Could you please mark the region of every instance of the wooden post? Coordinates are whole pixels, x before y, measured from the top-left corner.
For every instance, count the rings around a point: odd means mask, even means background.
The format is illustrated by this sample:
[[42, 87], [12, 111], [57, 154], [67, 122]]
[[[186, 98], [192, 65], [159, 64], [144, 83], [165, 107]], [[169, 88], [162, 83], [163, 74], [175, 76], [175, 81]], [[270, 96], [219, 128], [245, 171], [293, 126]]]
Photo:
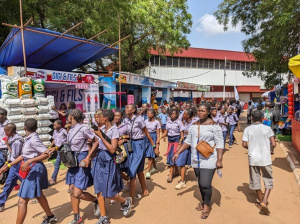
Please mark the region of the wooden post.
[[121, 88], [122, 84], [121, 86], [121, 32], [120, 17], [120, 13], [118, 16], [118, 21], [119, 37], [119, 96], [120, 106], [120, 110], [122, 109], [121, 100], [122, 95], [121, 94], [122, 90], [121, 92], [122, 89]]
[[27, 76], [27, 68], [26, 53], [25, 48], [24, 33], [23, 19], [22, 4], [22, 0], [19, 0], [20, 6], [20, 15], [21, 31], [22, 40], [23, 56], [24, 64], [25, 72], [25, 76]]

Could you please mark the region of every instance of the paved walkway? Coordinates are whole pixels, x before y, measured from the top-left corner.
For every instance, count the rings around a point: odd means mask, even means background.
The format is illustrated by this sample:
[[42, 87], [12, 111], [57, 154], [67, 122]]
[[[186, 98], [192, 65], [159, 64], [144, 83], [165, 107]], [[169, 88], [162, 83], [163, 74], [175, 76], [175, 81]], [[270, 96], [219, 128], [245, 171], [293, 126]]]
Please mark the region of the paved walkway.
[[[264, 224], [268, 223], [281, 224], [296, 224], [300, 223], [300, 189], [288, 164], [279, 146], [275, 150], [275, 154], [273, 155], [274, 189], [271, 193], [269, 201], [269, 207], [271, 212], [270, 216], [261, 215], [254, 204], [255, 200], [255, 192], [250, 190], [248, 186], [248, 166], [247, 151], [241, 147], [241, 143], [242, 133], [236, 132], [235, 134], [238, 140], [238, 145], [234, 145], [230, 151], [225, 152], [223, 164], [224, 166], [222, 179], [215, 175], [213, 182], [213, 199], [212, 212], [207, 220], [200, 220], [200, 212], [196, 211], [195, 208], [200, 197], [200, 193], [195, 181], [194, 173], [192, 169], [187, 170], [187, 188], [178, 191], [174, 188], [179, 178], [174, 179], [172, 183], [168, 184], [166, 180], [168, 172], [164, 157], [159, 157], [158, 167], [160, 172], [153, 175], [151, 180], [146, 180], [150, 191], [150, 196], [142, 199], [136, 202], [134, 210], [130, 218], [123, 218], [119, 208], [119, 204], [111, 205], [107, 202], [107, 210], [113, 224], [136, 224], [140, 223], [147, 224], [174, 224], [209, 223], [247, 223]], [[64, 184], [65, 170], [59, 172], [59, 183], [51, 188], [46, 190], [45, 194], [54, 213], [58, 218], [60, 223], [68, 223], [73, 217], [67, 189], [68, 187]], [[4, 213], [0, 213], [0, 224], [14, 223], [16, 219], [17, 207], [17, 192], [13, 192], [6, 205], [6, 209]], [[44, 215], [41, 208], [38, 204], [29, 204], [28, 213], [25, 222], [27, 224], [39, 224], [42, 222]], [[93, 215], [93, 205], [82, 201], [81, 206], [81, 212], [84, 216], [86, 224], [96, 223], [97, 219]], [[166, 149], [166, 143], [162, 144], [161, 155]], [[123, 195], [128, 196], [128, 192], [125, 191]], [[88, 190], [93, 193], [93, 187]], [[139, 185], [137, 190], [140, 191]]]

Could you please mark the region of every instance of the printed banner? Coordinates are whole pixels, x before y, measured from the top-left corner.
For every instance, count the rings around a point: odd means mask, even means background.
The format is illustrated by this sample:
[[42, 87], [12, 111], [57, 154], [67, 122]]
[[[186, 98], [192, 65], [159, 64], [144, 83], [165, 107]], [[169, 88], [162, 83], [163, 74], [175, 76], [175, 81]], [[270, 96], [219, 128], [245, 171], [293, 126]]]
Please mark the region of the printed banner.
[[139, 85], [156, 87], [165, 88], [176, 88], [176, 83], [159, 80], [143, 76], [136, 75], [132, 74], [121, 74], [118, 79], [115, 80], [118, 82], [121, 80], [121, 83]]
[[[93, 84], [94, 82], [94, 78], [96, 78], [97, 77], [92, 74], [84, 74], [71, 72], [57, 71], [41, 69], [29, 68], [27, 68], [27, 74], [26, 76], [32, 79], [43, 79], [44, 81], [58, 83], [80, 83]], [[25, 76], [23, 67], [13, 67], [14, 71], [14, 75]]]
[[[116, 107], [116, 83], [114, 82], [112, 77], [99, 77], [99, 86], [103, 86], [103, 97], [105, 101], [105, 105], [108, 105], [109, 100], [110, 102], [110, 109], [115, 109]], [[108, 94], [111, 93], [113, 94]]]
[[150, 105], [151, 88], [152, 87], [142, 87], [142, 103], [149, 103]]
[[90, 113], [91, 112], [96, 112], [97, 109], [99, 109], [99, 86], [96, 84], [90, 84], [89, 87], [89, 89], [86, 89], [84, 93], [85, 93], [85, 111]]
[[77, 108], [85, 112], [85, 107], [86, 109], [85, 102], [85, 90], [81, 89], [76, 89], [75, 86], [68, 86], [57, 88], [56, 88], [52, 86], [50, 87], [46, 87], [45, 90], [45, 95], [47, 96], [49, 95], [54, 96], [55, 104], [56, 108], [60, 110], [66, 110], [67, 108], [67, 103], [71, 101], [75, 102]]

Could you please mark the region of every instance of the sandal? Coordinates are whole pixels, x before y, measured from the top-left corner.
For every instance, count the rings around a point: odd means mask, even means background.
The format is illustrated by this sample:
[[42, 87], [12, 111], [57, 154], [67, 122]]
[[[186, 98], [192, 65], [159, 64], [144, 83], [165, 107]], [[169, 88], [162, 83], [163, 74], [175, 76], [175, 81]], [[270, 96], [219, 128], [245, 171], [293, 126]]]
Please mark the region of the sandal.
[[201, 218], [202, 219], [207, 219], [211, 211], [211, 207], [207, 212], [202, 211]]
[[256, 202], [254, 203], [256, 207], [260, 210], [261, 210], [261, 206], [259, 202]]
[[198, 211], [202, 211], [204, 207], [203, 206], [204, 204], [203, 203], [199, 203], [195, 209]]
[[261, 209], [261, 211], [267, 214], [268, 216], [270, 213], [270, 211], [266, 204], [262, 203], [260, 203]]

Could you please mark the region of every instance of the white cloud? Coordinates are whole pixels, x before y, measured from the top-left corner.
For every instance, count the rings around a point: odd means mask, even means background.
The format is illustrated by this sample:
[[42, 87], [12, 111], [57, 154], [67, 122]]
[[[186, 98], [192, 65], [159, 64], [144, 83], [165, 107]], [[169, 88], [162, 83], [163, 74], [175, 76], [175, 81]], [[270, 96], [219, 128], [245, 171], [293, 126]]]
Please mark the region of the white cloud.
[[196, 22], [197, 28], [196, 27], [197, 32], [203, 33], [206, 35], [204, 36], [209, 36], [221, 34], [226, 33], [240, 33], [241, 25], [239, 22], [236, 27], [232, 27], [231, 22], [229, 22], [228, 28], [226, 32], [224, 30], [223, 26], [219, 24], [215, 16], [210, 14], [206, 14], [202, 17]]

